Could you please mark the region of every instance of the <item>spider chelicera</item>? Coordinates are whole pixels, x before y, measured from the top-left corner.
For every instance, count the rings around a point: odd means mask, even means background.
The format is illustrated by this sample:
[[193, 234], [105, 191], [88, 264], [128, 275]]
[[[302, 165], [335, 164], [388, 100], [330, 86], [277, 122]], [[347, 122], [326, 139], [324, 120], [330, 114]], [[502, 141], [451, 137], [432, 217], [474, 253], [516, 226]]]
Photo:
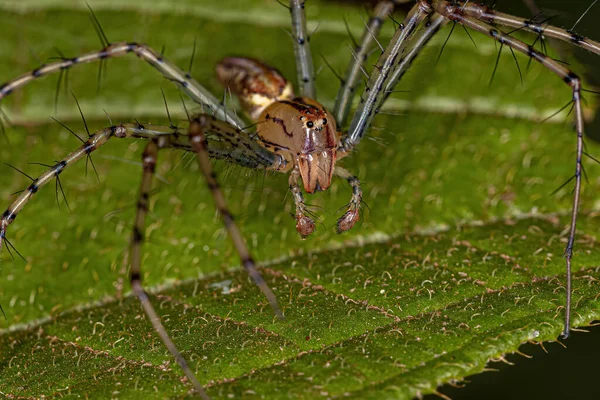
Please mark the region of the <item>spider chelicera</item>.
[[246, 114], [254, 122], [255, 130], [251, 132], [244, 128], [246, 124], [192, 77], [146, 45], [132, 42], [109, 43], [98, 25], [104, 47], [100, 51], [43, 65], [0, 86], [0, 100], [26, 84], [49, 74], [66, 70], [78, 64], [100, 61], [132, 53], [152, 66], [208, 111], [191, 117], [188, 130], [135, 123], [115, 125], [89, 135], [80, 147], [37, 178], [3, 213], [0, 220], [0, 247], [6, 239], [6, 231], [21, 210], [38, 190], [78, 160], [86, 157], [112, 138], [142, 138], [148, 140], [143, 156], [143, 174], [131, 244], [131, 261], [130, 278], [133, 290], [156, 330], [200, 396], [207, 398], [203, 388], [170, 338], [142, 287], [141, 276], [141, 248], [152, 180], [159, 150], [169, 148], [195, 152], [201, 169], [224, 223], [245, 268], [267, 298], [277, 316], [283, 318], [277, 299], [260, 275], [228, 208], [213, 171], [210, 158], [223, 159], [241, 166], [289, 173], [289, 185], [295, 204], [296, 231], [303, 237], [313, 233], [316, 224], [307, 212], [302, 192], [311, 193], [329, 188], [333, 175], [344, 178], [353, 190], [347, 210], [337, 222], [337, 232], [350, 230], [359, 219], [362, 194], [358, 179], [336, 163], [354, 150], [371, 125], [373, 119], [420, 51], [445, 23], [452, 22], [482, 33], [514, 51], [522, 52], [547, 68], [572, 88], [577, 137], [576, 184], [570, 233], [566, 251], [567, 273], [567, 303], [564, 335], [568, 336], [570, 323], [571, 262], [582, 172], [583, 124], [580, 78], [560, 63], [497, 28], [503, 26], [563, 40], [600, 55], [600, 44], [566, 30], [496, 12], [486, 6], [468, 2], [433, 0], [418, 0], [396, 31], [370, 74], [347, 130], [341, 130], [346, 126], [355, 92], [364, 70], [364, 63], [375, 46], [382, 25], [397, 4], [407, 1], [381, 1], [375, 8], [351, 60], [331, 113], [316, 100], [315, 79], [302, 0], [290, 0], [288, 7], [292, 18], [292, 34], [296, 59], [298, 91], [274, 68], [258, 60], [241, 57], [226, 57], [217, 66], [218, 79], [237, 96]]

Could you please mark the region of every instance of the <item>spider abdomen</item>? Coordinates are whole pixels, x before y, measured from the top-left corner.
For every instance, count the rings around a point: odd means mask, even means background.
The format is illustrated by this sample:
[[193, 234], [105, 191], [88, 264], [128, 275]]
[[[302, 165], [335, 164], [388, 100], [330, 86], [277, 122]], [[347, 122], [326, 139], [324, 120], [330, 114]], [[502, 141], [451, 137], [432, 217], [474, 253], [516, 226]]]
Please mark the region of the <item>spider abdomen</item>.
[[292, 84], [284, 78], [282, 74], [276, 69], [266, 64], [252, 58], [236, 57], [226, 57], [217, 64], [216, 70], [219, 81], [226, 87], [228, 87], [240, 100], [241, 105], [252, 120], [256, 121], [263, 110], [274, 102], [284, 100], [290, 100], [294, 98], [294, 94]]

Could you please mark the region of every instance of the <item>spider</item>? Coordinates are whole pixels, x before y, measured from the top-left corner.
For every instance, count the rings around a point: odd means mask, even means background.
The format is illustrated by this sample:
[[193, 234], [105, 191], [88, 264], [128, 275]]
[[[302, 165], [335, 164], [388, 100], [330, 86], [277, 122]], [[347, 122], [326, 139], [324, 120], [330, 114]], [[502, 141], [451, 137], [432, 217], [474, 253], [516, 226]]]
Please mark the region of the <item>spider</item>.
[[253, 130], [192, 77], [146, 45], [130, 42], [110, 43], [101, 32], [104, 47], [100, 51], [43, 65], [0, 86], [0, 100], [26, 84], [51, 73], [63, 71], [79, 64], [108, 59], [132, 53], [151, 65], [208, 112], [190, 117], [189, 129], [136, 124], [114, 125], [89, 135], [80, 147], [41, 175], [9, 206], [0, 219], [0, 245], [5, 241], [11, 246], [6, 237], [7, 228], [37, 191], [77, 161], [88, 156], [112, 138], [142, 138], [148, 141], [142, 156], [143, 173], [131, 243], [130, 281], [134, 292], [161, 338], [181, 367], [199, 395], [207, 399], [206, 393], [168, 335], [143, 288], [141, 280], [141, 248], [152, 180], [159, 150], [171, 148], [194, 152], [223, 221], [245, 268], [266, 297], [278, 317], [283, 318], [277, 299], [260, 275], [229, 210], [211, 165], [210, 158], [222, 159], [245, 167], [289, 173], [289, 184], [296, 210], [294, 214], [296, 231], [305, 238], [315, 231], [315, 223], [305, 205], [302, 192], [312, 193], [329, 188], [333, 175], [346, 179], [352, 191], [348, 207], [337, 223], [338, 233], [351, 229], [359, 219], [362, 196], [359, 180], [336, 162], [349, 155], [367, 133], [375, 116], [418, 54], [443, 25], [452, 22], [485, 34], [502, 45], [527, 55], [547, 68], [572, 88], [577, 137], [576, 184], [570, 235], [565, 253], [567, 266], [567, 302], [564, 335], [568, 336], [570, 324], [570, 271], [581, 180], [583, 121], [581, 102], [581, 79], [563, 65], [508, 34], [501, 32], [499, 26], [528, 31], [574, 44], [600, 55], [600, 44], [569, 31], [496, 12], [486, 6], [468, 2], [417, 1], [384, 50], [368, 78], [357, 108], [348, 124], [352, 102], [368, 56], [378, 44], [377, 38], [383, 23], [400, 1], [382, 1], [376, 6], [352, 58], [332, 111], [316, 100], [315, 76], [304, 14], [304, 0], [291, 0], [289, 4], [297, 69], [298, 89], [294, 90], [291, 83], [276, 69], [258, 60], [241, 57], [227, 57], [216, 66], [219, 80], [237, 96], [246, 114], [254, 122]]

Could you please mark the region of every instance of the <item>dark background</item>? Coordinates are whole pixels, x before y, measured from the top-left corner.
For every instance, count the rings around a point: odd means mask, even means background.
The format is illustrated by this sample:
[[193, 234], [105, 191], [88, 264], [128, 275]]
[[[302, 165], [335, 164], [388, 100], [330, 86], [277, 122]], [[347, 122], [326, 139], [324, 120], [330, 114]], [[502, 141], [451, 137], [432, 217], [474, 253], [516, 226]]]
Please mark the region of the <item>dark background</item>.
[[[506, 356], [506, 360], [514, 365], [501, 362], [488, 363], [488, 368], [497, 370], [472, 376], [457, 386], [447, 385], [440, 387], [439, 392], [453, 399], [600, 399], [600, 370], [597, 366], [600, 362], [600, 326], [585, 328], [590, 332], [573, 332], [571, 338], [561, 341], [564, 346], [558, 343], [544, 343], [546, 352], [538, 345], [528, 344], [521, 346], [520, 351], [532, 358], [516, 354]], [[553, 25], [570, 29], [588, 7], [592, 4], [593, 0], [535, 0], [535, 5], [543, 11], [545, 17], [555, 17], [552, 21]], [[587, 89], [599, 90], [600, 82], [600, 56], [559, 43], [552, 43], [565, 58], [575, 57], [579, 62], [585, 64], [587, 70], [584, 74]], [[598, 2], [577, 25], [575, 32], [600, 41], [600, 2]], [[528, 18], [533, 14], [525, 4], [525, 0], [496, 0], [496, 10]], [[587, 135], [595, 140], [600, 141], [600, 118], [596, 116], [596, 120], [586, 124]], [[358, 3], [375, 4], [378, 0], [345, 0]], [[410, 2], [400, 7], [407, 10], [415, 3]], [[435, 395], [427, 395], [426, 400], [440, 399]], [[585, 96], [594, 96], [589, 93]]]

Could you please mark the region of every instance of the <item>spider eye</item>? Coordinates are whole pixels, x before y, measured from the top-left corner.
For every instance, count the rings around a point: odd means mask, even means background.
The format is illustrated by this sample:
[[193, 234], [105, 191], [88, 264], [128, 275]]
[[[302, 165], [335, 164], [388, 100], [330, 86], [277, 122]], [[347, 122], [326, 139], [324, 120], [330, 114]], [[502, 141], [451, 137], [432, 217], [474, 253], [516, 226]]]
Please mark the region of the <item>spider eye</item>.
[[307, 126], [308, 128], [312, 128], [314, 125], [315, 124], [311, 121], [309, 121], [308, 123], [307, 121]]
[[323, 120], [322, 124], [325, 125], [327, 124], [327, 119], [323, 119]]

